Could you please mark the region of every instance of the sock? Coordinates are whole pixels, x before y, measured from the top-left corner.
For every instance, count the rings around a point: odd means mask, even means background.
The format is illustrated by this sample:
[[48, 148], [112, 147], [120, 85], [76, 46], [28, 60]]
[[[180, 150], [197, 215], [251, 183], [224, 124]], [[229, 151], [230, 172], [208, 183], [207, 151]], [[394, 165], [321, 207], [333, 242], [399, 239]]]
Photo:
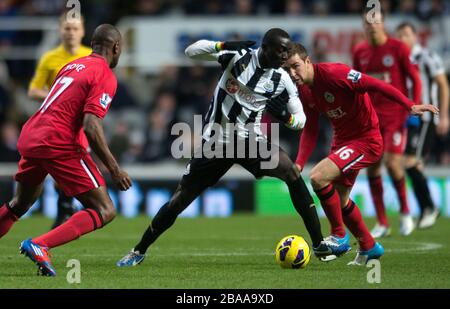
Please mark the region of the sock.
[[311, 238], [314, 247], [318, 247], [320, 243], [323, 239], [320, 222], [317, 213], [314, 203], [313, 199], [304, 181], [301, 176], [297, 180], [291, 183], [287, 184], [290, 192], [291, 199], [296, 210], [300, 215]]
[[150, 225], [144, 233], [141, 240], [134, 248], [134, 250], [139, 251], [140, 254], [145, 254], [149, 246], [165, 231], [173, 225], [179, 213], [169, 207], [169, 203], [165, 203], [160, 209], [153, 219]]
[[1, 238], [5, 235], [6, 235], [13, 225], [19, 219], [11, 210], [7, 204], [4, 204], [0, 209], [0, 238]]
[[397, 181], [394, 181], [394, 186], [396, 190], [400, 203], [400, 213], [403, 214], [409, 214], [410, 212], [408, 205], [406, 191], [406, 186], [405, 177], [404, 177]]
[[432, 209], [435, 207], [433, 202], [431, 196], [427, 182], [423, 172], [418, 169], [416, 165], [406, 170], [409, 177], [410, 177], [413, 187], [415, 195], [418, 201], [418, 203], [422, 213], [423, 213], [425, 209]]
[[383, 184], [381, 176], [376, 176], [378, 177], [369, 178], [369, 182], [372, 199], [374, 204], [378, 221], [378, 223], [382, 225], [387, 226], [389, 225], [388, 222], [386, 214], [384, 202], [383, 197]]
[[331, 227], [331, 234], [340, 237], [344, 237], [346, 234], [343, 221], [339, 195], [332, 184], [331, 184], [321, 189], [316, 191], [316, 193], [320, 200], [321, 204], [330, 223]]
[[357, 239], [359, 243], [361, 250], [366, 251], [370, 249], [375, 245], [375, 241], [371, 235], [364, 222], [360, 211], [356, 204], [350, 199], [347, 205], [342, 211], [343, 217], [345, 224], [351, 232]]
[[45, 234], [33, 239], [32, 241], [39, 245], [44, 246], [49, 248], [53, 248], [64, 244], [79, 238], [81, 236], [102, 227], [103, 223], [101, 218], [99, 214], [95, 211], [91, 209], [86, 209], [73, 215], [71, 218], [61, 225]]

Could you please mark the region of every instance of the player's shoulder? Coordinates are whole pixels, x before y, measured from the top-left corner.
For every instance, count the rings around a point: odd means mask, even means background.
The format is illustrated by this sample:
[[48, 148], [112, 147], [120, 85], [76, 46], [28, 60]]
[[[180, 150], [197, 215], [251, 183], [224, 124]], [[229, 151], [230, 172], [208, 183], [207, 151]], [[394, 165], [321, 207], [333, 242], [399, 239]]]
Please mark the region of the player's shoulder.
[[59, 57], [63, 52], [63, 47], [64, 46], [60, 45], [43, 53], [41, 57], [41, 62], [46, 62], [51, 61], [56, 58], [54, 57]]
[[367, 41], [363, 41], [357, 44], [353, 47], [352, 52], [353, 54], [357, 54], [361, 52], [370, 48], [370, 47]]
[[390, 37], [388, 38], [387, 47], [388, 45], [391, 50], [397, 51], [400, 53], [406, 53], [409, 55], [411, 51], [409, 47], [403, 42], [393, 37]]
[[315, 66], [316, 70], [323, 79], [327, 80], [331, 78], [337, 78], [335, 79], [343, 78], [345, 79], [347, 75], [351, 70], [351, 67], [343, 63], [342, 63], [323, 62], [325, 63], [321, 63], [315, 64]]

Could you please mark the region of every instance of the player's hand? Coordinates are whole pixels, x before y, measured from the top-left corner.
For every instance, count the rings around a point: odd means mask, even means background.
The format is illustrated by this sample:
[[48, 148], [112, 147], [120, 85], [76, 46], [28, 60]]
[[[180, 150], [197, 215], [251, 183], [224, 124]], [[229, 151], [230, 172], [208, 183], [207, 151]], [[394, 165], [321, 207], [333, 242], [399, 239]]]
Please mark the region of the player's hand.
[[254, 41], [227, 41], [223, 42], [222, 50], [235, 51], [239, 51], [243, 49], [247, 49], [256, 44], [256, 42]]
[[439, 123], [436, 128], [436, 133], [440, 136], [444, 136], [449, 132], [450, 126], [449, 118], [446, 114], [446, 116], [442, 115], [439, 120]]
[[121, 169], [119, 170], [113, 174], [111, 174], [112, 179], [115, 183], [119, 190], [124, 191], [128, 190], [132, 185], [132, 181], [128, 173]]
[[424, 112], [431, 112], [434, 114], [439, 114], [439, 110], [437, 107], [427, 104], [429, 105], [413, 105], [411, 109], [411, 115], [416, 115], [420, 116], [423, 115]]
[[289, 97], [287, 96], [280, 95], [278, 96], [273, 98], [268, 101], [266, 107], [267, 111], [273, 116], [280, 121], [284, 123], [288, 123], [291, 117], [291, 115], [288, 111], [286, 106], [289, 99]]

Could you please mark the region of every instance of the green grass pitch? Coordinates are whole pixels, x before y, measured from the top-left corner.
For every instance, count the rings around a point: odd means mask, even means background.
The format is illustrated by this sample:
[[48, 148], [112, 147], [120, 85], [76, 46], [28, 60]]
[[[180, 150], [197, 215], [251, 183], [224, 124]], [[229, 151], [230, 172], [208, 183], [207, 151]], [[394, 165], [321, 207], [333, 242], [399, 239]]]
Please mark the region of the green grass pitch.
[[[450, 288], [450, 220], [441, 218], [433, 229], [416, 231], [409, 237], [398, 236], [397, 218], [392, 218], [393, 236], [380, 240], [387, 252], [381, 260], [381, 284], [368, 284], [367, 278], [368, 267], [352, 267], [345, 265], [355, 257], [356, 245], [349, 254], [333, 262], [323, 263], [312, 257], [307, 269], [283, 270], [275, 262], [273, 252], [278, 241], [289, 234], [299, 234], [310, 240], [300, 220], [295, 217], [265, 217], [249, 215], [240, 215], [224, 219], [178, 219], [174, 226], [155, 243], [143, 264], [133, 268], [121, 269], [114, 264], [137, 242], [150, 220], [143, 217], [132, 219], [118, 218], [108, 226], [67, 245], [52, 250], [52, 260], [58, 272], [57, 278], [36, 277], [37, 267], [29, 260], [17, 252], [20, 241], [30, 236], [36, 236], [46, 231], [52, 223], [48, 218], [36, 217], [20, 221], [0, 242], [0, 288], [271, 288], [295, 288]], [[78, 259], [81, 264], [81, 284], [69, 284], [66, 279], [69, 270], [66, 266], [68, 259]], [[328, 224], [323, 219], [322, 224], [324, 232], [328, 229]], [[374, 220], [367, 220], [370, 228]]]

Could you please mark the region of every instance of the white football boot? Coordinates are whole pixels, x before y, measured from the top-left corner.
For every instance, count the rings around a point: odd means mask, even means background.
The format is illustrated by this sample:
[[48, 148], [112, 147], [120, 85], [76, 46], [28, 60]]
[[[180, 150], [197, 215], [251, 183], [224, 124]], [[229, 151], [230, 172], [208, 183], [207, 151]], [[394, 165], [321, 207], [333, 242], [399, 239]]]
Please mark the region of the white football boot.
[[435, 223], [440, 214], [440, 212], [439, 208], [435, 207], [432, 209], [428, 209], [428, 208], [424, 210], [423, 214], [419, 220], [417, 224], [417, 228], [420, 229], [424, 229], [432, 227]]
[[403, 236], [407, 236], [411, 234], [415, 228], [415, 225], [412, 216], [408, 214], [409, 215], [405, 215], [401, 214], [400, 219], [400, 234]]
[[389, 226], [382, 225], [378, 223], [377, 223], [371, 231], [371, 234], [373, 238], [380, 238], [390, 236], [391, 232], [391, 230]]

